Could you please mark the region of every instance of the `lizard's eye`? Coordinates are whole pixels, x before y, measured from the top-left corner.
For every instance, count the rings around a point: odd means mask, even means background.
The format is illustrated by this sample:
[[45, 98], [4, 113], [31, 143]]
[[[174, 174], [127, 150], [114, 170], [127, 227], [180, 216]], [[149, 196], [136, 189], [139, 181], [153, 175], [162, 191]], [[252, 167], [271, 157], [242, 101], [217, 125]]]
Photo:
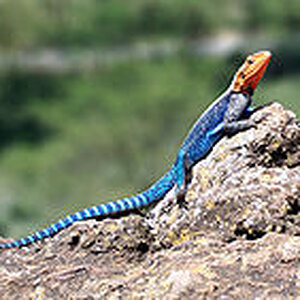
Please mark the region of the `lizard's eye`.
[[245, 74], [243, 73], [241, 73], [240, 76], [242, 79], [245, 79]]
[[255, 62], [251, 59], [248, 59], [248, 64], [253, 64]]

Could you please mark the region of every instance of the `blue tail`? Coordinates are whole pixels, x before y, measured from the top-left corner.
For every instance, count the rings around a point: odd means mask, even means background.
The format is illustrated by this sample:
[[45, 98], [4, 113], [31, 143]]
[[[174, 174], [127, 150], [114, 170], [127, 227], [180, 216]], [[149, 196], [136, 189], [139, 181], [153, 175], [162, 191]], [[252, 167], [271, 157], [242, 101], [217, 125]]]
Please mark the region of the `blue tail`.
[[9, 243], [0, 244], [0, 249], [6, 249], [25, 246], [52, 236], [71, 225], [75, 222], [99, 216], [109, 216], [120, 212], [127, 211], [141, 207], [158, 200], [164, 197], [169, 190], [175, 185], [175, 168], [173, 167], [168, 171], [166, 172], [164, 176], [155, 183], [147, 190], [135, 196], [96, 206], [79, 211], [60, 220], [56, 223], [25, 238]]

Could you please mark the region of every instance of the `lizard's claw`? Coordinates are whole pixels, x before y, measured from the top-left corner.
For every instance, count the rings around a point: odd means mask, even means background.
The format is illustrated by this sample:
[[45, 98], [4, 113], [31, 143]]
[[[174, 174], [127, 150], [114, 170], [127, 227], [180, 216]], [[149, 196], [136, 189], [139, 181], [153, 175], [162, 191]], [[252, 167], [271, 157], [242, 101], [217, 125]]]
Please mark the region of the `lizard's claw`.
[[177, 196], [177, 198], [181, 198], [185, 196], [186, 191], [186, 187], [183, 183], [181, 186], [178, 186], [177, 184], [175, 192]]
[[248, 120], [248, 128], [252, 128], [257, 129], [259, 123], [260, 123], [266, 119], [270, 114], [268, 113], [262, 113]]
[[263, 104], [258, 106], [253, 109], [252, 113], [256, 113], [256, 112], [265, 108], [266, 107], [273, 105], [275, 102], [267, 102], [269, 103]]
[[253, 118], [253, 121], [255, 125], [256, 125], [267, 119], [267, 117], [271, 114], [269, 113], [263, 113]]
[[249, 120], [251, 123], [251, 127], [256, 129], [258, 128], [258, 124], [262, 122], [267, 119], [267, 117], [271, 114], [269, 113], [263, 113], [261, 114], [260, 114], [254, 117], [250, 120]]

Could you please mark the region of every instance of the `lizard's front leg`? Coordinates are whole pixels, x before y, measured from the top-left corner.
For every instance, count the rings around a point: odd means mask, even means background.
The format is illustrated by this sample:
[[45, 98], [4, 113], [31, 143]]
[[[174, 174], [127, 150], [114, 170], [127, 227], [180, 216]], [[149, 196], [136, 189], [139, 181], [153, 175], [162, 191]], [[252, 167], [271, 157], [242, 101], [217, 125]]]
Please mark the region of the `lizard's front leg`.
[[249, 94], [237, 93], [239, 94], [233, 94], [230, 101], [229, 105], [224, 117], [224, 122], [223, 129], [227, 135], [232, 135], [236, 133], [256, 126], [257, 122], [249, 118], [254, 110], [250, 107], [251, 99]]

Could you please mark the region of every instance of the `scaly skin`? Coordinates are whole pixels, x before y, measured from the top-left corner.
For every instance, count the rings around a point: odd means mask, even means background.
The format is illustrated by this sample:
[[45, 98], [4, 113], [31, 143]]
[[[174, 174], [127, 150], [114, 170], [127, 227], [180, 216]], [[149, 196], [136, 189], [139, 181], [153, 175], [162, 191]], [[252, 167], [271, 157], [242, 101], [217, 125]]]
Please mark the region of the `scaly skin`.
[[251, 97], [258, 83], [264, 74], [272, 54], [268, 51], [262, 51], [249, 56], [236, 73], [230, 86], [198, 119], [185, 139], [180, 148], [175, 162], [165, 175], [145, 191], [137, 195], [112, 202], [88, 208], [70, 215], [52, 225], [25, 238], [11, 242], [0, 244], [0, 249], [6, 249], [25, 246], [52, 236], [58, 232], [70, 226], [75, 222], [99, 216], [109, 216], [118, 213], [135, 209], [144, 206], [161, 199], [175, 186], [178, 195], [184, 194], [186, 187], [186, 176], [192, 167], [209, 152], [212, 148], [223, 136], [233, 134], [256, 125], [248, 118], [251, 113], [250, 105], [252, 101]]

